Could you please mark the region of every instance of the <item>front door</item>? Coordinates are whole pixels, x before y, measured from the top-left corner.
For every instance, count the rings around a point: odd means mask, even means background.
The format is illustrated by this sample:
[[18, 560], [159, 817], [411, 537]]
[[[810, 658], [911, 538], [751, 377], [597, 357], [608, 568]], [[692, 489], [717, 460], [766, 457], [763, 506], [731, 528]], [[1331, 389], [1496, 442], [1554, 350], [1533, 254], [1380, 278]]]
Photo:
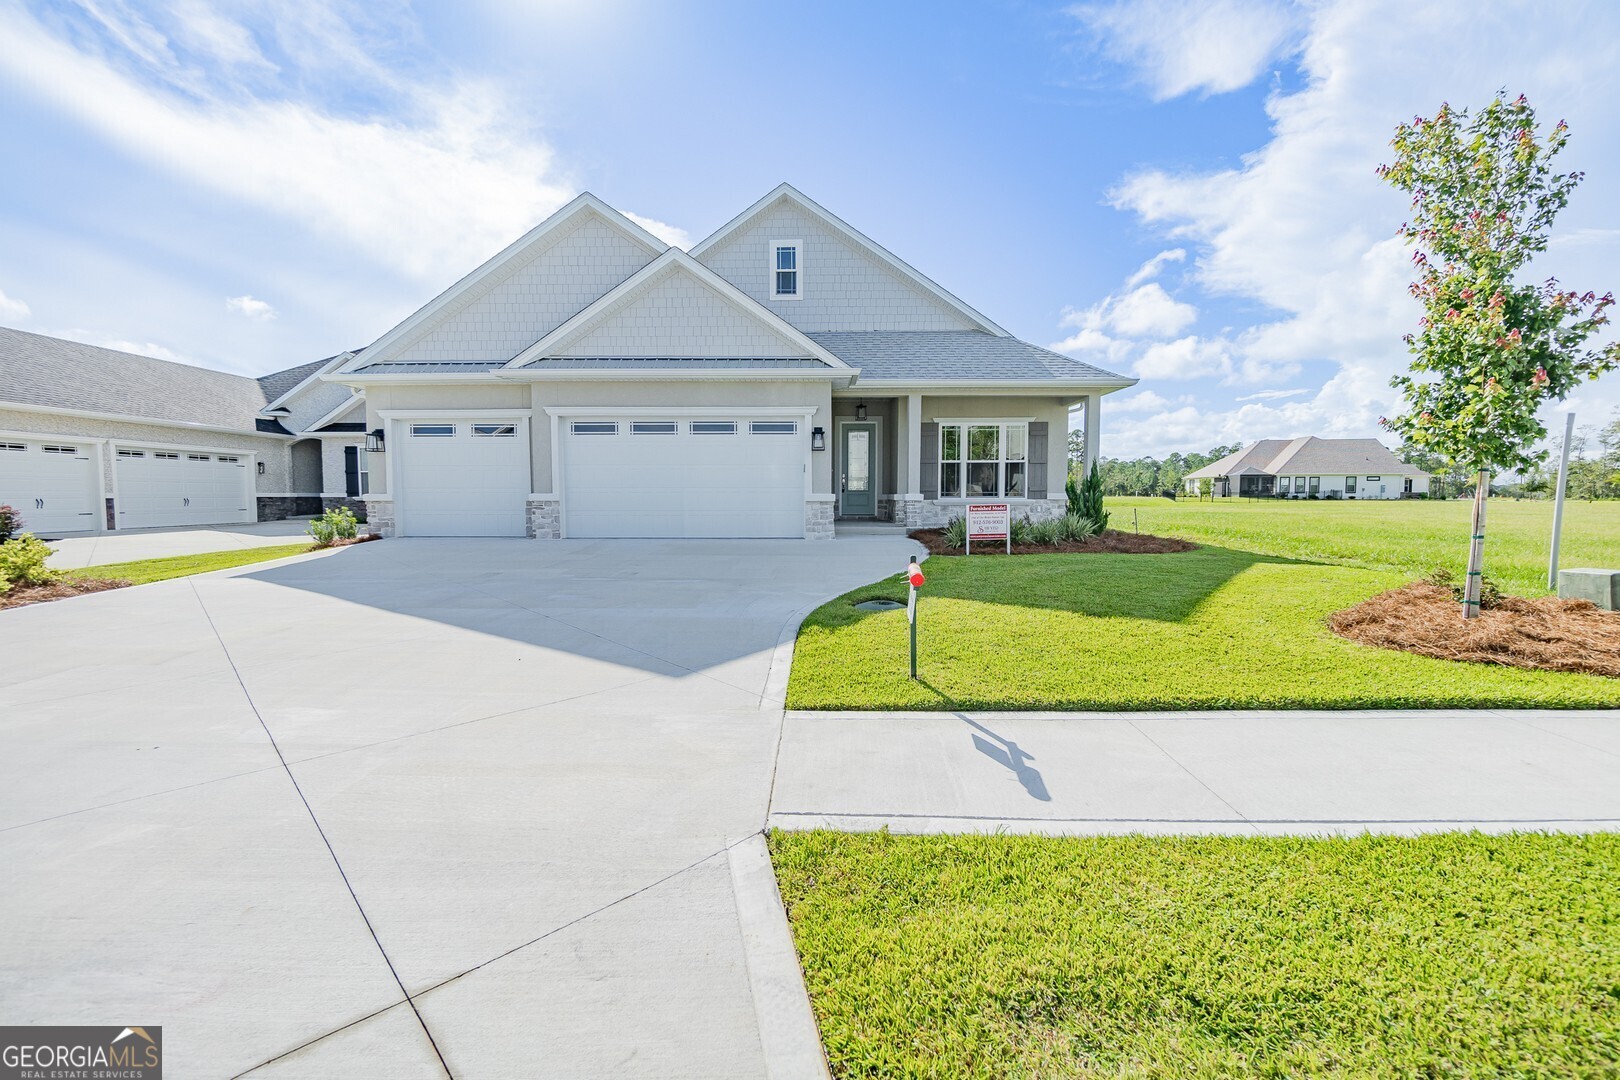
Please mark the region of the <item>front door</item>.
[[842, 426], [841, 438], [841, 514], [847, 517], [874, 517], [876, 512], [875, 480], [876, 450], [876, 425], [867, 423], [853, 423]]

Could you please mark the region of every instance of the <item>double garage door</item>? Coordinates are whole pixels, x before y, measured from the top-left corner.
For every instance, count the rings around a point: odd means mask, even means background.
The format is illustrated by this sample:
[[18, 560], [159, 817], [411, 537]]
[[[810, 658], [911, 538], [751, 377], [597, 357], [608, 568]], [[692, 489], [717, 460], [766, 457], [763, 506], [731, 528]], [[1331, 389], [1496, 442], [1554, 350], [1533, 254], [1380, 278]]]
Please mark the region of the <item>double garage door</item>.
[[241, 523], [256, 520], [247, 456], [203, 450], [186, 450], [119, 445], [114, 452], [117, 528], [124, 529]]
[[[570, 538], [757, 537], [802, 537], [808, 436], [801, 418], [716, 416], [701, 417], [605, 416], [556, 417], [564, 534]], [[389, 449], [399, 448], [396, 505], [402, 536], [522, 536], [525, 531], [525, 505], [530, 486], [527, 423], [501, 419], [427, 418], [399, 422]]]

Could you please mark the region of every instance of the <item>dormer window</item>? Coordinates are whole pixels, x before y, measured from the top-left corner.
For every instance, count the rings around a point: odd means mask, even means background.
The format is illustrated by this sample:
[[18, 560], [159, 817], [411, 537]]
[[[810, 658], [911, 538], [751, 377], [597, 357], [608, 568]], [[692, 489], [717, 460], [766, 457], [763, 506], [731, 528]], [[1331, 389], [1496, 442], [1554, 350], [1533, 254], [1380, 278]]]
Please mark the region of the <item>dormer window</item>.
[[772, 294], [774, 299], [797, 299], [801, 297], [801, 259], [802, 241], [798, 240], [777, 241], [773, 246], [772, 281]]

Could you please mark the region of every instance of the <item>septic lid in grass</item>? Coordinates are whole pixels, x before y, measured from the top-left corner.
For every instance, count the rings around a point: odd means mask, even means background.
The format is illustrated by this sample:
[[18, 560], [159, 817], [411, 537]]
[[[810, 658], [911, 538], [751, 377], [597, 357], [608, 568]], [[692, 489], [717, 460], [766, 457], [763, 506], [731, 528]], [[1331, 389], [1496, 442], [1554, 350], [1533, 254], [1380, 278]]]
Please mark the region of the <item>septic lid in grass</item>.
[[857, 609], [873, 611], [890, 610], [906, 606], [895, 600], [878, 598], [860, 602], [854, 605]]

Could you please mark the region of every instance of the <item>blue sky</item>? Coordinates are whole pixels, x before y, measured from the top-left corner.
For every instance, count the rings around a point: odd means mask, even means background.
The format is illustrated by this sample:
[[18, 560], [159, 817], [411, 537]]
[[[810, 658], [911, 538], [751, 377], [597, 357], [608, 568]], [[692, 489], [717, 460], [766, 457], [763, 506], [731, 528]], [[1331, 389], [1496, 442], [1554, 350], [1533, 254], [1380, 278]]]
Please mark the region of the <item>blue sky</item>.
[[[1405, 294], [1406, 253], [1392, 236], [1405, 205], [1372, 176], [1394, 123], [1440, 104], [1483, 102], [1497, 86], [1528, 93], [1546, 119], [1568, 118], [1574, 136], [1568, 162], [1589, 172], [1540, 270], [1582, 289], [1620, 288], [1620, 4], [1145, 2], [1126, 4], [674, 4], [587, 0], [334, 4], [302, 0], [0, 4], [0, 135], [22, 151], [0, 173], [0, 323], [254, 375], [367, 343], [580, 190], [590, 190], [679, 243], [700, 238], [785, 178], [1024, 338], [1142, 377], [1138, 389], [1109, 399], [1104, 452], [1133, 455], [1300, 434], [1375, 435], [1415, 312]], [[1620, 403], [1620, 377], [1610, 376], [1571, 402], [1586, 423]]]

